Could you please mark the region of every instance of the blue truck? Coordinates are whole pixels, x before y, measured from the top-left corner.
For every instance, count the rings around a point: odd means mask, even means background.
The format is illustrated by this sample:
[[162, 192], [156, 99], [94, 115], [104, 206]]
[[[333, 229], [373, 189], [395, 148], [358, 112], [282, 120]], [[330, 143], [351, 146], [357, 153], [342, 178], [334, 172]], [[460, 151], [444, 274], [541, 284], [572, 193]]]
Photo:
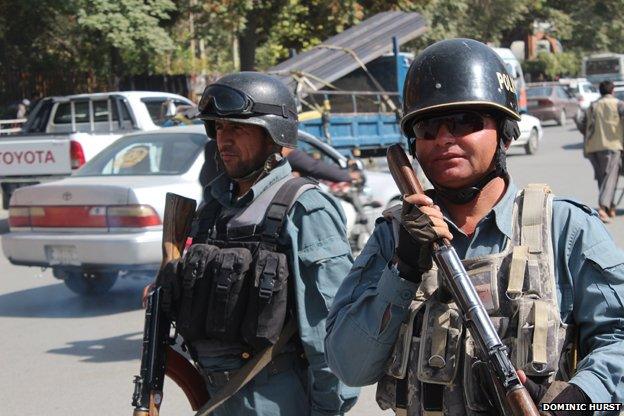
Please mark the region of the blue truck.
[[401, 135], [398, 123], [401, 108], [403, 81], [414, 55], [400, 51], [400, 46], [424, 33], [427, 29], [424, 18], [417, 13], [395, 11], [378, 14], [335, 36], [308, 51], [292, 57], [267, 71], [280, 77], [295, 92], [300, 108], [300, 129], [326, 142], [345, 155], [359, 157], [382, 156], [389, 145], [397, 143], [406, 144], [405, 138]]

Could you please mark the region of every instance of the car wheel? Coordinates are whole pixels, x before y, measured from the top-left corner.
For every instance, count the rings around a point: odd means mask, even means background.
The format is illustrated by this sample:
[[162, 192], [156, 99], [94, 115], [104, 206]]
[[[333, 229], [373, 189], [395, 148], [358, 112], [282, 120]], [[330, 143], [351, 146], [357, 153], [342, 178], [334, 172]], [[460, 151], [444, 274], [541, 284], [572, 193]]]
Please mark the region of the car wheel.
[[64, 279], [65, 285], [72, 291], [77, 294], [84, 296], [96, 296], [101, 295], [107, 292], [111, 289], [118, 277], [118, 272], [85, 271], [79, 270], [81, 271], [75, 271], [67, 272]]
[[565, 125], [567, 120], [567, 116], [565, 110], [562, 110], [557, 121], [557, 123], [559, 126], [563, 126]]
[[531, 155], [536, 153], [538, 149], [539, 145], [539, 138], [537, 129], [533, 128], [531, 131], [529, 138], [526, 144], [525, 145], [525, 150], [527, 154]]

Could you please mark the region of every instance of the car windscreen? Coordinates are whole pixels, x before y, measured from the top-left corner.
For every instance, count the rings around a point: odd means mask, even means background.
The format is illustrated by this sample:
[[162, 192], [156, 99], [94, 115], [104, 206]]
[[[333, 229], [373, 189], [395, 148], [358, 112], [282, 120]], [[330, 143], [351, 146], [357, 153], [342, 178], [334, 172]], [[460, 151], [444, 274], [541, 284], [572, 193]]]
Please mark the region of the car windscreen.
[[180, 175], [188, 170], [201, 152], [207, 139], [205, 135], [194, 133], [170, 132], [128, 136], [117, 141], [102, 151], [73, 175], [76, 176], [128, 176]]
[[619, 58], [608, 58], [606, 59], [587, 60], [586, 65], [586, 70], [585, 68], [586, 75], [605, 74], [620, 73]]
[[346, 168], [347, 164], [346, 158], [330, 146], [313, 137], [308, 137], [300, 134], [298, 138], [298, 147], [315, 159], [319, 160], [323, 160], [327, 162], [337, 164], [342, 168]]
[[146, 107], [151, 118], [155, 125], [162, 126], [166, 124], [168, 120], [175, 116], [178, 107], [183, 106], [188, 108], [189, 103], [177, 99], [165, 97], [149, 97], [140, 99]]
[[530, 87], [528, 88], [527, 89], [527, 97], [531, 98], [532, 97], [546, 97], [551, 95], [552, 91], [552, 87]]
[[614, 91], [614, 95], [617, 99], [622, 100], [624, 101], [624, 89], [622, 90], [616, 90]]

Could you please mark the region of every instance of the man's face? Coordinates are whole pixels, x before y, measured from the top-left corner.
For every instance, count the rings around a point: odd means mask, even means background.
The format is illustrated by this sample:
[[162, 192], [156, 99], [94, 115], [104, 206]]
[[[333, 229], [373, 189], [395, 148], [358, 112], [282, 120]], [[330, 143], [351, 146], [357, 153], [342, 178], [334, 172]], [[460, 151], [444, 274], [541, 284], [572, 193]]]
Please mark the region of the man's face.
[[497, 147], [497, 132], [495, 120], [487, 116], [483, 116], [483, 128], [473, 132], [465, 133], [459, 128], [450, 125], [452, 121], [440, 123], [436, 134], [431, 139], [417, 138], [415, 142], [415, 152], [420, 164], [431, 181], [441, 186], [449, 188], [460, 188], [470, 185], [481, 178], [493, 168], [493, 160]]
[[274, 147], [272, 141], [261, 127], [252, 125], [223, 121], [215, 121], [217, 148], [225, 170], [228, 176], [235, 179], [244, 177], [253, 171], [258, 169], [274, 151]]

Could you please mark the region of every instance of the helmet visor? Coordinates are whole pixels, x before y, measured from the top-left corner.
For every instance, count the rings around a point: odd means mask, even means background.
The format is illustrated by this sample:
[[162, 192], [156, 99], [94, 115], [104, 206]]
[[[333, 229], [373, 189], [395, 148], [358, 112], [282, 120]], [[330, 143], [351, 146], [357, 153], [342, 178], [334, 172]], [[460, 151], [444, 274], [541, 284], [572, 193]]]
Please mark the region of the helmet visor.
[[415, 139], [434, 140], [437, 136], [440, 128], [443, 124], [452, 136], [457, 137], [467, 135], [484, 129], [485, 125], [485, 118], [487, 115], [472, 111], [462, 111], [438, 116], [421, 119], [414, 123], [413, 128]]

